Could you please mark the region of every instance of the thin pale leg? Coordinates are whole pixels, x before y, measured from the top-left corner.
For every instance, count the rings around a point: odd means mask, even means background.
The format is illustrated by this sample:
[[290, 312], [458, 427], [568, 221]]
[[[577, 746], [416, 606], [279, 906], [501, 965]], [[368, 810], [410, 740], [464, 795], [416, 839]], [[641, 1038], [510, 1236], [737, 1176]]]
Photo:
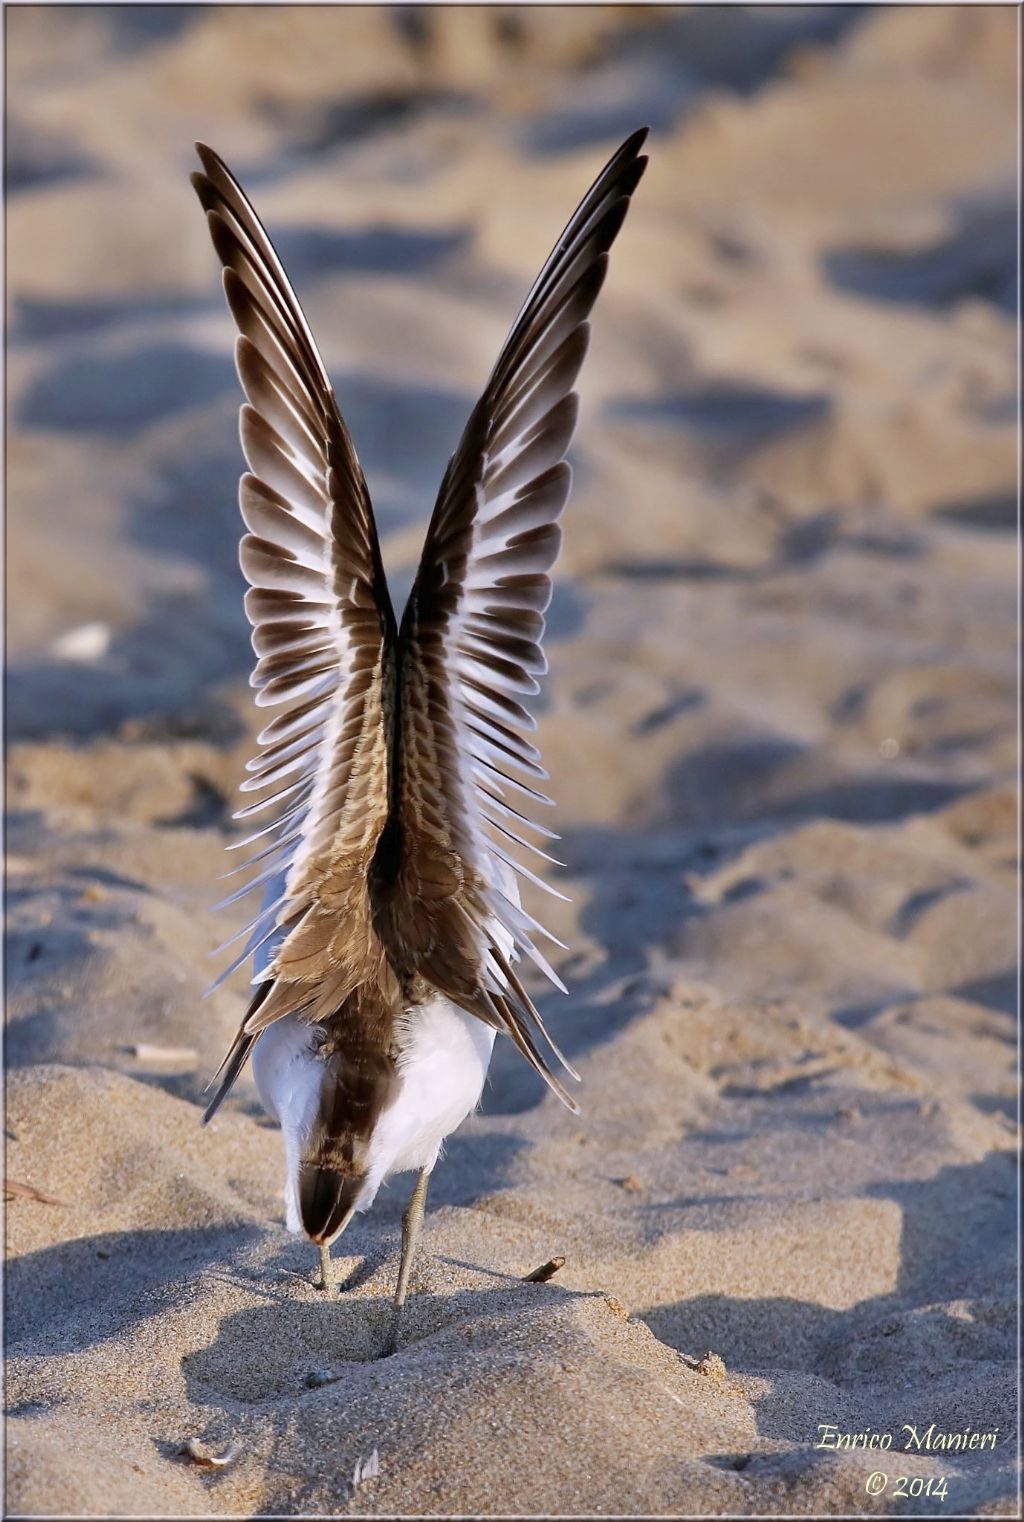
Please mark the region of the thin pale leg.
[[320, 1286], [327, 1298], [335, 1298], [336, 1292], [336, 1284], [329, 1244], [321, 1243], [319, 1247], [320, 1272], [321, 1276]]
[[397, 1285], [394, 1299], [391, 1330], [385, 1352], [389, 1355], [397, 1351], [398, 1337], [402, 1308], [404, 1304], [425, 1210], [430, 1173], [430, 1169], [423, 1169], [419, 1172], [414, 1189], [402, 1218], [402, 1251]]
[[[320, 1270], [320, 1287], [326, 1299], [331, 1300], [336, 1299], [337, 1291], [336, 1282], [329, 1243], [318, 1243]], [[328, 1369], [314, 1369], [309, 1372], [305, 1381], [307, 1388], [317, 1388], [335, 1381], [336, 1376]]]

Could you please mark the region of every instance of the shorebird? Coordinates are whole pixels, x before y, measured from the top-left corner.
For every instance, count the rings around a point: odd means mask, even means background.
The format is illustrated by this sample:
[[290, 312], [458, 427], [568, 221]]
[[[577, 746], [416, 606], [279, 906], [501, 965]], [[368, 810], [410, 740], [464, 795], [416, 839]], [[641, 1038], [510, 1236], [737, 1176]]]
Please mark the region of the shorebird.
[[218, 1072], [204, 1121], [214, 1114], [250, 1056], [261, 1099], [284, 1133], [287, 1225], [319, 1246], [323, 1290], [333, 1294], [330, 1246], [393, 1173], [418, 1175], [402, 1224], [402, 1247], [388, 1350], [394, 1351], [433, 1168], [444, 1140], [479, 1104], [497, 1031], [505, 1034], [570, 1109], [578, 1109], [549, 1060], [579, 1079], [549, 1034], [515, 967], [525, 954], [564, 992], [534, 938], [549, 933], [521, 907], [517, 877], [548, 886], [509, 852], [516, 846], [546, 857], [530, 836], [558, 838], [522, 810], [547, 800], [532, 784], [547, 777], [527, 733], [537, 726], [526, 705], [547, 667], [541, 644], [571, 473], [565, 458], [577, 421], [576, 381], [589, 341], [588, 318], [607, 273], [608, 255], [646, 165], [643, 128], [624, 141], [585, 194], [528, 294], [444, 474], [401, 625], [392, 611], [367, 485], [311, 330], [269, 237], [235, 177], [212, 149], [196, 145], [203, 169], [192, 176], [223, 271], [224, 292], [238, 331], [234, 358], [247, 402], [242, 406], [241, 563], [256, 663], [250, 679], [257, 705], [279, 709], [261, 733], [242, 790], [260, 795], [234, 818], [270, 812], [271, 821], [239, 845], [255, 844], [254, 875], [225, 904], [262, 888], [262, 907], [242, 933], [247, 945], [214, 987], [252, 956], [252, 994], [242, 1024]]

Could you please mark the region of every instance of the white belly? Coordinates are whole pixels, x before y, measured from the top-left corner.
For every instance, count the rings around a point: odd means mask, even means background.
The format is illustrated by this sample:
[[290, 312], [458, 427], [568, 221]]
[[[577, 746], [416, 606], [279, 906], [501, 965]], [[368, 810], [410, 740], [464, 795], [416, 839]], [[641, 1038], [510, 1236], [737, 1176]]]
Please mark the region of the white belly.
[[302, 1231], [297, 1189], [301, 1151], [315, 1120], [319, 1101], [322, 1067], [313, 1054], [314, 1030], [293, 1016], [287, 1016], [275, 1022], [262, 1033], [253, 1048], [252, 1061], [253, 1073], [264, 1108], [280, 1123], [286, 1156], [285, 1200], [288, 1229], [293, 1232]]
[[367, 1182], [357, 1208], [362, 1212], [371, 1206], [382, 1181], [394, 1173], [433, 1167], [445, 1138], [475, 1109], [481, 1097], [496, 1032], [439, 995], [410, 1015], [408, 1034], [397, 1059], [401, 1085], [396, 1097], [380, 1117], [371, 1142]]
[[[492, 1029], [439, 995], [412, 1013], [398, 1059], [400, 1086], [396, 1096], [377, 1122], [369, 1152], [367, 1178], [357, 1209], [363, 1212], [371, 1206], [382, 1181], [393, 1173], [433, 1166], [444, 1140], [478, 1105], [486, 1077], [495, 1035]], [[264, 1106], [281, 1124], [286, 1156], [285, 1202], [288, 1228], [295, 1233], [301, 1229], [297, 1190], [300, 1154], [317, 1113], [322, 1068], [312, 1051], [313, 1030], [293, 1017], [285, 1017], [266, 1029], [253, 1050], [253, 1071]]]

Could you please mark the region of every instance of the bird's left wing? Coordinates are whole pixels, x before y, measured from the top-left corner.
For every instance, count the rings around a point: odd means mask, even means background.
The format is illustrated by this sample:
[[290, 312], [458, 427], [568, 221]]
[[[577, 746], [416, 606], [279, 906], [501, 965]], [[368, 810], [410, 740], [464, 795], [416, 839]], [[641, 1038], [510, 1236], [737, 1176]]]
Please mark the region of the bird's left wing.
[[575, 383], [589, 340], [588, 318], [605, 276], [609, 251], [646, 164], [643, 130], [633, 134], [610, 160], [578, 207], [529, 293], [444, 477], [399, 637], [399, 725], [394, 766], [401, 834], [400, 863], [387, 936], [406, 964], [457, 1004], [508, 1035], [569, 1108], [577, 1108], [550, 1065], [545, 1046], [568, 1068], [512, 965], [522, 951], [559, 984], [533, 940], [540, 927], [520, 907], [514, 873], [546, 886], [507, 851], [517, 845], [544, 855], [523, 830], [551, 834], [519, 811], [543, 799], [533, 784], [546, 776], [527, 734], [536, 725], [526, 705], [546, 667], [541, 645], [551, 589], [549, 573], [561, 543], [558, 519], [570, 491], [570, 469], [564, 459], [577, 419]]
[[219, 1075], [223, 1078], [206, 1115], [210, 1117], [242, 1068], [254, 1040], [271, 1021], [292, 1012], [312, 1021], [335, 1012], [356, 983], [380, 969], [382, 958], [369, 907], [367, 876], [388, 809], [388, 668], [393, 659], [395, 629], [366, 482], [311, 332], [275, 250], [240, 186], [217, 154], [198, 144], [203, 170], [192, 177], [224, 270], [224, 290], [239, 331], [235, 361], [248, 400], [241, 410], [241, 440], [250, 469], [240, 480], [240, 509], [248, 531], [240, 542], [240, 565], [250, 585], [245, 601], [257, 661], [250, 679], [258, 705], [279, 709], [258, 738], [263, 751], [249, 763], [243, 790], [261, 795], [234, 817], [271, 816], [244, 844], [261, 842], [247, 866], [258, 864], [256, 875], [229, 902], [263, 886], [265, 904], [249, 927], [246, 947], [222, 978], [254, 952], [262, 963], [253, 1000]]

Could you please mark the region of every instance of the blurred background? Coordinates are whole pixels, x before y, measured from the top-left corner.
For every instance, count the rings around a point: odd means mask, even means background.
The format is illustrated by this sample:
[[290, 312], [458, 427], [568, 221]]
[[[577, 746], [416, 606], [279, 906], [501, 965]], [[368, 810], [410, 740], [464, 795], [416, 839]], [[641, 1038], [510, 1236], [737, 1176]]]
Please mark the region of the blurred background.
[[[19, 1514], [336, 1514], [355, 1505], [346, 1476], [379, 1444], [382, 1464], [364, 1505], [385, 1515], [522, 1509], [539, 1515], [677, 1512], [858, 1514], [871, 1455], [814, 1452], [818, 1422], [1012, 1431], [1016, 1407], [1016, 229], [1017, 12], [989, 6], [504, 7], [41, 6], [7, 6], [7, 289], [8, 1167], [24, 1192], [9, 1206], [9, 1477]], [[244, 973], [201, 1002], [244, 907], [214, 917], [238, 784], [256, 731], [238, 559], [239, 392], [216, 258], [188, 177], [201, 138], [233, 166], [279, 245], [319, 342], [370, 482], [388, 570], [400, 595], [410, 580], [442, 470], [527, 289], [581, 194], [623, 136], [647, 122], [650, 158], [595, 313], [539, 716], [565, 902], [524, 896], [569, 948], [553, 957], [571, 996], [536, 990], [541, 1013], [584, 1078], [582, 1118], [564, 1113], [507, 1042], [498, 1044], [482, 1111], [459, 1129], [436, 1176], [406, 1381], [354, 1362], [343, 1382], [314, 1393], [301, 1383], [325, 1342], [306, 1244], [284, 1238], [278, 1150], [247, 1074], [207, 1132], [196, 1108], [245, 1007]], [[341, 1310], [354, 1338], [390, 1295], [402, 1186], [344, 1237], [362, 1276]], [[1015, 1514], [1012, 1439], [951, 1457], [950, 1504]], [[181, 1464], [182, 1437], [234, 1438], [243, 1414], [245, 1455], [217, 1476]], [[556, 1251], [567, 1265], [527, 1306], [516, 1277]]]
[[[751, 840], [823, 819], [870, 827], [937, 810], [1013, 773], [1014, 585], [1015, 14], [997, 7], [219, 7], [16, 7], [8, 11], [8, 721], [13, 799], [31, 850], [53, 833], [130, 825], [152, 844], [178, 903], [204, 904], [255, 722], [246, 684], [250, 657], [237, 561], [238, 387], [216, 260], [188, 180], [196, 137], [216, 146], [252, 194], [304, 301], [368, 475], [392, 578], [407, 587], [441, 472], [522, 297], [580, 194], [623, 135], [648, 122], [651, 159], [596, 314], [551, 631], [541, 733], [572, 878], [584, 881], [585, 908], [564, 923], [584, 970], [682, 956], [716, 966], [715, 893], [731, 899], [729, 976], [788, 990], [819, 951], [763, 952], [773, 900], [759, 872], [708, 889], [705, 869]], [[865, 960], [853, 888], [826, 930], [826, 1007], [867, 1007], [915, 983], [899, 946]], [[25, 1054], [64, 1052], [59, 1001], [36, 991]], [[919, 974], [944, 987], [1005, 975], [1003, 941], [961, 966]], [[194, 1022], [192, 975], [153, 1006]], [[821, 892], [785, 862], [780, 881], [796, 877], [814, 923]], [[116, 917], [105, 933], [115, 959], [134, 956]], [[189, 928], [197, 950], [221, 937], [204, 917]], [[232, 996], [212, 1039], [233, 1020]]]

